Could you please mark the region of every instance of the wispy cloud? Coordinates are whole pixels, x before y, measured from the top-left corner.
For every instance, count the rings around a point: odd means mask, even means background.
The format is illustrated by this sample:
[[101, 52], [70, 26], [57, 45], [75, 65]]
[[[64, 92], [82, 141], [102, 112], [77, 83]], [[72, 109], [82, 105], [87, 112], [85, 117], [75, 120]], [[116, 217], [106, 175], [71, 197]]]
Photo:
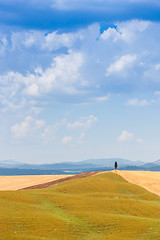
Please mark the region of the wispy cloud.
[[142, 107], [147, 106], [150, 104], [152, 104], [150, 103], [154, 101], [151, 101], [151, 102], [144, 99], [142, 100], [137, 99], [139, 98], [132, 98], [134, 99], [129, 99], [125, 104], [128, 106]]
[[109, 100], [110, 96], [108, 95], [105, 96], [97, 97], [94, 99], [98, 102], [104, 102]]
[[20, 123], [18, 123], [12, 126], [11, 129], [12, 133], [15, 138], [20, 138], [25, 137], [28, 133], [34, 131], [32, 130], [40, 129], [45, 126], [45, 121], [43, 120], [36, 120], [31, 117], [32, 116], [27, 116], [24, 121], [23, 121]]
[[68, 122], [67, 127], [71, 129], [78, 128], [89, 128], [98, 120], [95, 116], [91, 115], [87, 117], [81, 117], [80, 120], [75, 121], [75, 122], [69, 123]]
[[84, 143], [84, 140], [83, 142], [85, 135], [86, 137], [86, 133], [85, 132], [81, 132], [79, 137], [78, 140], [79, 145], [80, 144]]

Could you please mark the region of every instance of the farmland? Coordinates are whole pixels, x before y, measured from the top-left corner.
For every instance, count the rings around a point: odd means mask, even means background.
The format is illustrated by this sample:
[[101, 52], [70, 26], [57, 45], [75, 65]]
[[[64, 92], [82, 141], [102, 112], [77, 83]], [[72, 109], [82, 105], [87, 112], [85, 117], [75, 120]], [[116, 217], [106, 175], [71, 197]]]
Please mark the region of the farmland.
[[116, 171], [116, 173], [123, 177], [126, 180], [131, 183], [136, 184], [143, 187], [149, 191], [156, 194], [160, 196], [160, 172], [144, 171]]
[[[33, 185], [46, 183], [47, 182], [54, 181], [59, 179], [66, 178], [66, 175], [40, 175], [27, 176], [28, 175], [24, 176], [0, 176], [0, 191], [7, 190], [18, 190], [22, 188], [28, 187]], [[71, 176], [69, 175], [67, 175], [67, 176]]]
[[103, 240], [112, 239], [126, 240], [130, 239], [134, 240], [145, 240], [160, 239], [160, 197], [150, 192], [139, 186], [127, 182], [120, 176], [111, 172], [107, 172], [88, 177], [70, 180], [63, 183], [42, 189], [14, 191], [0, 191], [0, 239], [3, 240], [55, 240], [73, 240], [77, 239], [88, 240]]

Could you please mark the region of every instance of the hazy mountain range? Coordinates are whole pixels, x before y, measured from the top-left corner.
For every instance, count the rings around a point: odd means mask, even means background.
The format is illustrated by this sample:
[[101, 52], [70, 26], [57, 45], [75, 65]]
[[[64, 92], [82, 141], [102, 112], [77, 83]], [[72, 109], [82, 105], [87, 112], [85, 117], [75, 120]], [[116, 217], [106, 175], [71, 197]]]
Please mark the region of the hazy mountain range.
[[133, 170], [154, 171], [160, 171], [160, 160], [159, 160], [152, 162], [147, 162], [147, 163], [140, 161], [131, 161], [126, 159], [118, 158], [109, 158], [105, 159], [90, 159], [78, 162], [67, 162], [48, 164], [30, 164], [19, 162], [12, 160], [6, 160], [0, 161], [0, 175], [41, 175], [48, 174], [46, 175], [55, 174], [74, 174], [91, 171], [109, 171], [114, 169], [114, 162], [116, 161], [118, 164], [118, 169], [121, 170]]

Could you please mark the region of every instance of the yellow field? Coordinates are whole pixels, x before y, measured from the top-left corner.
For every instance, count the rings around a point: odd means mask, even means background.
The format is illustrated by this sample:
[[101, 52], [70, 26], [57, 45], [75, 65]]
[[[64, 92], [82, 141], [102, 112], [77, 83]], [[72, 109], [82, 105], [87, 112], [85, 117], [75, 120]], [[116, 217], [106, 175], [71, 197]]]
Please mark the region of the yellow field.
[[48, 188], [35, 190], [9, 191], [0, 191], [0, 239], [3, 240], [89, 240], [160, 240], [160, 197], [145, 190], [145, 189], [133, 184], [130, 184], [118, 175], [110, 172], [107, 172], [89, 177], [71, 180]]
[[131, 183], [136, 184], [143, 187], [149, 191], [156, 194], [160, 196], [160, 172], [142, 171], [123, 171], [115, 170], [117, 171], [113, 171], [123, 177], [124, 179]]
[[9, 190], [19, 190], [19, 189], [31, 186], [48, 182], [63, 178], [65, 178], [70, 176], [72, 175], [32, 175], [34, 176], [30, 175], [28, 176], [24, 175], [26, 176], [0, 176], [0, 191]]

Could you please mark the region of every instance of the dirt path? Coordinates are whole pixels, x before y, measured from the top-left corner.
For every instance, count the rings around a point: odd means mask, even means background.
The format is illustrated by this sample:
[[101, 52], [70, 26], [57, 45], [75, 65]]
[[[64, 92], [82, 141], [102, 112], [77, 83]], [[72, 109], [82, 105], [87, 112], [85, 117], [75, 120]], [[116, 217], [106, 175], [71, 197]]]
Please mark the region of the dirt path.
[[19, 190], [35, 189], [38, 189], [50, 187], [50, 186], [55, 185], [60, 183], [65, 182], [69, 180], [81, 178], [83, 178], [95, 175], [100, 173], [102, 172], [96, 171], [94, 172], [90, 172], [79, 174], [73, 176], [73, 175], [71, 176], [59, 179], [49, 182], [48, 182], [41, 184], [31, 186], [20, 189]]
[[122, 171], [117, 170], [112, 172], [118, 174], [126, 180], [131, 183], [134, 184], [138, 185], [153, 193], [154, 193], [160, 196], [160, 172], [141, 171], [126, 171], [120, 170]]
[[58, 180], [64, 178], [72, 176], [73, 175], [26, 175], [24, 176], [0, 176], [0, 191], [17, 190], [27, 187], [39, 184], [44, 184], [44, 183], [53, 181]]

